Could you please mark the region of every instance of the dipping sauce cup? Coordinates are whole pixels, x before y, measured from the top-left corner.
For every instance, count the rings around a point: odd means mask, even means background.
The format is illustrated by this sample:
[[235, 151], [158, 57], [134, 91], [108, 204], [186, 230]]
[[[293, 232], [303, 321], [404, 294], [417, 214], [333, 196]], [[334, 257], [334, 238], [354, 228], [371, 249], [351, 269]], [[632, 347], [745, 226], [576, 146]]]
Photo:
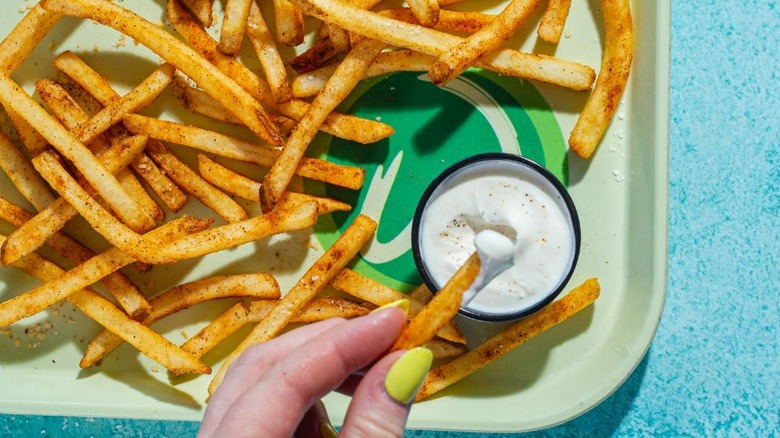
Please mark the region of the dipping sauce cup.
[[514, 265], [494, 278], [467, 306], [460, 308], [459, 313], [473, 319], [483, 321], [508, 321], [520, 319], [540, 309], [552, 301], [563, 290], [575, 269], [580, 249], [581, 235], [578, 214], [569, 193], [560, 181], [545, 168], [526, 158], [506, 153], [486, 153], [467, 158], [449, 167], [428, 186], [419, 203], [414, 216], [412, 230], [412, 247], [414, 259], [423, 281], [435, 294], [475, 250], [474, 237], [478, 232], [488, 229], [500, 232], [514, 241]]

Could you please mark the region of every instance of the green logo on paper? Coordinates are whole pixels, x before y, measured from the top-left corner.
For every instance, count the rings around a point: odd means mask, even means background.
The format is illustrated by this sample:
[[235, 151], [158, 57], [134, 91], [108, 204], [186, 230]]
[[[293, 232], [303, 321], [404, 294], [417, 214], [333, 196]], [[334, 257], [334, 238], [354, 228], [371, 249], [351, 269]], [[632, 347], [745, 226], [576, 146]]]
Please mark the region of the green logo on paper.
[[408, 290], [420, 283], [411, 252], [411, 223], [418, 201], [430, 182], [448, 166], [466, 157], [483, 152], [506, 152], [520, 154], [545, 166], [567, 186], [568, 174], [565, 145], [558, 122], [541, 94], [528, 82], [483, 71], [470, 70], [440, 89], [429, 82], [425, 73], [401, 73], [366, 81], [359, 86], [342, 105], [340, 111], [388, 123], [397, 131], [389, 138], [374, 144], [363, 145], [341, 139], [324, 136], [315, 141], [312, 152], [335, 163], [362, 166], [367, 170], [364, 186], [359, 192], [307, 180], [307, 191], [345, 201], [354, 206], [351, 212], [340, 212], [321, 218], [314, 230], [322, 245], [328, 248], [358, 214], [365, 214], [378, 221], [379, 226], [373, 241], [365, 248], [354, 268], [358, 272], [401, 290]]

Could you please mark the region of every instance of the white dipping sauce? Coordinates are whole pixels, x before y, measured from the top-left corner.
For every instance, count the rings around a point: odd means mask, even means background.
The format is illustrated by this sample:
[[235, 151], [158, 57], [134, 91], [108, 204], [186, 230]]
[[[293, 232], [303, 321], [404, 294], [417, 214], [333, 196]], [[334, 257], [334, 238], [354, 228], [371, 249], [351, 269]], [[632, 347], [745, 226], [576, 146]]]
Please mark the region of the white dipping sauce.
[[[497, 231], [507, 237], [504, 242], [514, 240], [514, 265], [497, 276], [481, 290], [466, 308], [476, 312], [496, 315], [519, 312], [540, 302], [561, 284], [571, 267], [575, 257], [574, 226], [565, 202], [548, 180], [522, 164], [507, 160], [477, 161], [447, 178], [432, 194], [422, 215], [420, 225], [420, 251], [429, 275], [441, 288], [475, 250], [475, 236], [483, 230]], [[493, 247], [488, 240], [480, 245], [482, 250], [499, 258], [505, 255], [506, 248]], [[501, 239], [494, 239], [495, 245], [506, 245]]]

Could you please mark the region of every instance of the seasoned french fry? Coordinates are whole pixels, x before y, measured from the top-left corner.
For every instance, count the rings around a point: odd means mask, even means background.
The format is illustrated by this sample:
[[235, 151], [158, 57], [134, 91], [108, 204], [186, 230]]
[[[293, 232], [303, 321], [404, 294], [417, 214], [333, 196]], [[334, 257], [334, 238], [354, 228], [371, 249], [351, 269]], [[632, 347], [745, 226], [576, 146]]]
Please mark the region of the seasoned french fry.
[[332, 41], [327, 37], [315, 43], [309, 48], [292, 59], [289, 63], [290, 67], [298, 73], [303, 74], [315, 70], [333, 58], [339, 53], [334, 46]]
[[150, 49], [191, 78], [202, 88], [228, 108], [234, 110], [234, 114], [251, 130], [259, 137], [272, 144], [281, 145], [283, 141], [276, 128], [261, 105], [231, 78], [218, 69], [192, 49], [164, 30], [132, 12], [113, 3], [96, 0], [43, 0], [41, 3], [46, 10], [82, 18], [88, 18], [122, 32]]
[[538, 312], [513, 324], [508, 328], [484, 342], [477, 347], [445, 364], [431, 370], [422, 385], [415, 400], [419, 401], [472, 374], [487, 365], [502, 357], [514, 348], [550, 328], [566, 320], [595, 301], [600, 293], [600, 287], [597, 279], [590, 279], [571, 291], [564, 297], [550, 304]]
[[[362, 275], [349, 269], [343, 269], [335, 276], [331, 282], [331, 286], [335, 289], [371, 303], [377, 306], [381, 306], [405, 298], [410, 300], [410, 309], [409, 316], [414, 318], [424, 307], [424, 303], [418, 301], [397, 290]], [[465, 337], [451, 320], [437, 333], [439, 337], [457, 343], [464, 344], [466, 341]]]
[[227, 0], [225, 5], [221, 30], [219, 47], [222, 52], [231, 56], [237, 56], [241, 48], [248, 18], [250, 6], [255, 0]]
[[[186, 204], [188, 199], [186, 194], [175, 184], [171, 180], [156, 164], [147, 154], [143, 153], [138, 156], [131, 164], [133, 170], [147, 182], [152, 189], [159, 197], [169, 210], [173, 212], [178, 212]], [[149, 140], [152, 145], [156, 145], [157, 141]]]
[[[363, 79], [375, 77], [399, 71], [428, 71], [434, 58], [431, 56], [408, 50], [381, 52], [365, 73]], [[329, 65], [298, 76], [293, 80], [292, 87], [293, 96], [301, 98], [315, 96], [320, 92], [336, 69], [337, 65]]]
[[[183, 37], [199, 52], [214, 63], [219, 69], [233, 78], [244, 88], [261, 102], [274, 108], [281, 114], [296, 120], [300, 120], [308, 110], [310, 103], [294, 99], [286, 103], [276, 105], [272, 97], [268, 83], [263, 80], [234, 58], [226, 56], [217, 50], [215, 41], [174, 1], [168, 1], [167, 15], [177, 32]], [[321, 127], [323, 131], [342, 138], [366, 144], [375, 142], [390, 136], [394, 131], [391, 127], [384, 123], [331, 112]]]
[[581, 113], [569, 138], [569, 146], [579, 157], [587, 159], [592, 155], [600, 141], [616, 110], [627, 84], [633, 57], [633, 24], [629, 0], [601, 0], [605, 33], [604, 53], [597, 82]]
[[91, 185], [110, 206], [113, 211], [129, 226], [134, 230], [141, 231], [149, 230], [155, 225], [153, 220], [145, 211], [140, 209], [137, 203], [126, 194], [115, 177], [104, 168], [90, 151], [72, 134], [49, 115], [38, 103], [7, 76], [0, 75], [0, 98], [4, 105], [24, 109], [20, 114], [52, 144], [61, 153], [73, 163]]
[[287, 72], [285, 68], [284, 63], [259, 8], [254, 0], [250, 0], [250, 6], [247, 24], [247, 35], [249, 40], [252, 45], [265, 74], [265, 77], [269, 84], [271, 92], [277, 104], [283, 103], [289, 101], [292, 97], [288, 82]]
[[0, 133], [0, 166], [25, 199], [27, 199], [38, 211], [42, 210], [55, 201], [55, 198], [45, 181], [43, 181], [26, 158], [4, 134]]
[[25, 61], [29, 55], [40, 43], [54, 26], [62, 18], [61, 14], [49, 12], [42, 8], [40, 4], [36, 4], [0, 43], [0, 72], [9, 76]]
[[416, 348], [423, 345], [432, 340], [438, 331], [446, 325], [457, 313], [460, 307], [463, 294], [473, 282], [480, 270], [480, 259], [475, 252], [465, 263], [418, 314], [412, 318], [393, 345], [392, 350]]
[[[250, 274], [210, 277], [177, 286], [166, 291], [150, 300], [153, 311], [140, 322], [146, 326], [150, 326], [161, 319], [198, 304], [219, 299], [249, 297], [263, 299], [275, 299], [279, 297], [280, 291], [277, 282], [269, 273]], [[122, 343], [123, 339], [111, 331], [106, 329], [96, 335], [88, 344], [83, 357], [79, 364], [81, 368], [87, 368], [97, 363]]]
[[541, 0], [511, 0], [501, 13], [487, 25], [443, 53], [432, 64], [429, 76], [432, 82], [438, 85], [445, 84], [464, 71], [483, 55], [498, 48], [520, 28], [539, 4]]
[[[103, 106], [108, 106], [121, 98], [112, 88], [104, 78], [71, 52], [67, 51], [59, 55], [54, 60], [54, 65], [71, 79], [77, 83]], [[140, 154], [131, 165], [135, 172], [143, 178], [171, 211], [176, 212], [180, 210], [187, 201], [187, 197], [157, 166], [146, 154]], [[153, 139], [152, 143], [157, 142]]]
[[438, 338], [434, 338], [425, 344], [425, 347], [430, 350], [433, 354], [434, 359], [445, 359], [461, 355], [468, 351], [464, 345], [450, 342]]
[[435, 26], [439, 19], [439, 3], [435, 0], [408, 0], [407, 3], [410, 9], [420, 24], [426, 27], [431, 27]]
[[300, 10], [293, 4], [287, 0], [273, 0], [273, 4], [275, 15], [276, 39], [281, 43], [290, 46], [296, 46], [302, 43], [305, 37], [304, 30], [303, 16]]
[[326, 23], [323, 25], [327, 28], [328, 40], [332, 43], [334, 50], [338, 53], [347, 53], [352, 49], [351, 40], [349, 32], [343, 29], [336, 26], [331, 26]]
[[433, 298], [433, 294], [424, 283], [419, 286], [409, 293], [409, 297], [417, 300], [424, 304], [427, 304]]
[[[199, 170], [204, 179], [227, 192], [255, 202], [259, 201], [260, 182], [249, 178], [223, 166], [200, 153], [198, 159]], [[333, 199], [292, 192], [287, 192], [286, 195], [289, 199], [299, 202], [313, 201], [317, 203], [317, 215], [324, 215], [334, 211], [348, 211], [352, 209], [350, 205]]]
[[537, 31], [538, 36], [543, 40], [552, 43], [558, 43], [562, 34], [563, 28], [570, 8], [571, 0], [550, 0], [538, 26]]
[[[278, 303], [277, 301], [257, 300], [250, 303], [239, 302], [213, 320], [196, 334], [181, 345], [182, 349], [197, 358], [201, 357], [244, 325], [248, 323], [257, 323], [267, 316]], [[349, 319], [367, 314], [370, 310], [366, 307], [351, 301], [335, 297], [320, 297], [312, 300], [290, 321], [294, 323], [309, 323], [337, 317]], [[434, 347], [443, 351], [447, 348], [443, 346]]]
[[160, 143], [148, 144], [146, 149], [152, 160], [154, 160], [177, 185], [211, 209], [226, 221], [232, 223], [247, 220], [249, 213], [229, 196], [203, 179], [170, 151]]
[[[119, 304], [132, 319], [139, 320], [145, 318], [151, 310], [151, 306], [132, 281], [120, 272], [115, 272], [105, 276], [101, 281], [109, 292], [116, 298]], [[55, 233], [47, 240], [46, 244], [69, 260], [77, 264], [81, 264], [95, 256], [95, 253], [64, 233]], [[24, 209], [13, 204], [0, 196], [0, 217], [16, 227], [21, 226], [33, 217], [33, 214]]]
[[[34, 217], [12, 233], [0, 247], [0, 259], [5, 267], [41, 246], [50, 236], [64, 227], [67, 222], [79, 213], [63, 198], [58, 198]], [[117, 146], [113, 147], [97, 157], [101, 164], [110, 172], [114, 172], [126, 166], [136, 153], [140, 151], [146, 144], [146, 136], [135, 136], [122, 141]], [[40, 156], [49, 152], [43, 152]]]
[[203, 91], [186, 84], [180, 85], [181, 92], [181, 96], [184, 102], [185, 107], [194, 112], [208, 117], [217, 120], [233, 124], [241, 124], [241, 121], [221, 104]]
[[[134, 262], [135, 258], [124, 253], [120, 250], [114, 248], [94, 257], [38, 287], [0, 303], [0, 327], [4, 327], [23, 318], [33, 315], [58, 302], [75, 292], [93, 283], [106, 275]], [[208, 226], [209, 222], [190, 218], [184, 218], [167, 224], [148, 233], [148, 238], [163, 242], [174, 240], [185, 234], [198, 231]], [[29, 254], [23, 260], [29, 260]], [[20, 260], [16, 263], [27, 263]]]
[[3, 105], [3, 106], [7, 113], [11, 122], [16, 130], [20, 141], [27, 150], [30, 156], [34, 156], [44, 151], [48, 146], [48, 141], [34, 128], [13, 108]]
[[178, 0], [199, 20], [204, 27], [209, 28], [213, 23], [213, 9], [211, 0]]
[[245, 349], [251, 345], [269, 340], [283, 329], [302, 308], [313, 299], [349, 261], [353, 259], [375, 232], [377, 225], [373, 220], [360, 214], [334, 243], [307, 271], [285, 296], [280, 301], [278, 305], [259, 323], [247, 337], [226, 359], [214, 377], [209, 388], [211, 395], [220, 384], [229, 366]]
[[[471, 33], [477, 32], [491, 22], [497, 16], [474, 11], [455, 11], [443, 9], [439, 13], [439, 20], [432, 28], [438, 30], [450, 32]], [[416, 18], [408, 8], [392, 8], [379, 11], [377, 13], [383, 16], [412, 24], [419, 24]]]
[[[91, 289], [87, 288], [74, 291], [67, 297], [68, 301], [95, 321], [113, 331], [144, 354], [172, 371], [180, 373], [191, 373], [207, 374], [211, 372], [210, 368], [160, 335], [133, 320], [98, 293]], [[17, 262], [15, 266], [47, 283], [54, 281], [66, 274], [63, 270], [47, 259], [34, 252]], [[2, 317], [7, 316], [3, 312]]]
[[[128, 115], [124, 120], [126, 128], [137, 135], [142, 133], [155, 139], [187, 146], [228, 158], [254, 163], [262, 167], [269, 168], [279, 159], [280, 155], [279, 151], [263, 145], [253, 144], [215, 132], [189, 125], [155, 119], [138, 115]], [[357, 167], [339, 165], [313, 158], [303, 157], [294, 172], [301, 176], [356, 190], [362, 187], [365, 171]]]
[[260, 194], [262, 211], [268, 211], [272, 209], [286, 188], [299, 165], [307, 148], [327, 116], [349, 94], [368, 68], [375, 58], [384, 47], [384, 43], [371, 40], [366, 40], [355, 46], [345, 58], [328, 81], [323, 90], [315, 99], [306, 114], [292, 132], [278, 158], [263, 179], [262, 189]]
[[[305, 13], [335, 24], [365, 37], [382, 41], [389, 45], [408, 48], [434, 56], [439, 55], [464, 40], [457, 36], [387, 18], [373, 12], [362, 10], [338, 0], [293, 0]], [[586, 90], [591, 87], [595, 78], [595, 72], [589, 67], [580, 64], [541, 54], [530, 54], [508, 49], [497, 49], [484, 55], [474, 66], [490, 69], [501, 74], [546, 82], [577, 90]]]

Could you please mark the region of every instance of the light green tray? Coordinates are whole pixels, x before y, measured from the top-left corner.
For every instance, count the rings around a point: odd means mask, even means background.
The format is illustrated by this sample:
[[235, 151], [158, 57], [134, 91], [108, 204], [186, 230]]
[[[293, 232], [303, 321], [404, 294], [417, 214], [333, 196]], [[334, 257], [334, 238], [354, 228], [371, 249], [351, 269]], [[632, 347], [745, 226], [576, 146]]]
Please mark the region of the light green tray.
[[[413, 408], [408, 427], [484, 431], [527, 431], [555, 425], [584, 413], [612, 393], [638, 364], [652, 340], [662, 312], [666, 288], [668, 108], [670, 3], [637, 1], [633, 3], [636, 34], [636, 55], [629, 87], [596, 155], [587, 163], [566, 152], [562, 146], [587, 95], [473, 71], [446, 90], [438, 90], [413, 75], [376, 80], [362, 85], [343, 106], [395, 125], [399, 133], [388, 141], [372, 146], [345, 145], [320, 136], [311, 150], [338, 161], [368, 160], [368, 176], [359, 200], [372, 190], [370, 200], [382, 199], [381, 187], [391, 188], [386, 209], [381, 201], [358, 206], [380, 218], [380, 231], [365, 258], [355, 268], [402, 289], [416, 282], [403, 237], [416, 199], [415, 190], [422, 191], [430, 175], [460, 156], [484, 149], [516, 147], [542, 161], [567, 182], [579, 210], [583, 233], [582, 253], [570, 286], [598, 276], [603, 293], [593, 307], [510, 353], [507, 357]], [[166, 372], [127, 346], [121, 347], [94, 370], [79, 371], [78, 362], [86, 344], [99, 328], [68, 305], [58, 305], [48, 311], [11, 326], [10, 334], [0, 333], [0, 412], [40, 415], [72, 415], [197, 420], [202, 416], [209, 377], [170, 380]], [[127, 271], [150, 296], [179, 283], [216, 273], [270, 271], [278, 277], [282, 290], [287, 290], [334, 236], [333, 232], [347, 217], [324, 218], [314, 230], [244, 246], [196, 261], [157, 267], [148, 275]], [[157, 57], [128, 39], [122, 43], [119, 34], [92, 23], [65, 18], [14, 77], [31, 93], [35, 79], [52, 76], [51, 58], [63, 50], [71, 49], [104, 74], [121, 93], [129, 90], [154, 68]], [[600, 16], [595, 2], [574, 2], [564, 37], [557, 48], [535, 41], [538, 12], [516, 40], [528, 39], [521, 48], [549, 53], [598, 68], [601, 54]], [[223, 302], [196, 308], [154, 326], [178, 344], [231, 304]], [[210, 123], [185, 111], [168, 95], [146, 111], [153, 115], [211, 126], [244, 138], [252, 138], [243, 130]], [[35, 281], [11, 268], [0, 270], [0, 299], [7, 299], [36, 285]], [[420, 86], [419, 107], [395, 106], [392, 81]], [[152, 21], [162, 22], [162, 2], [125, 1], [121, 5], [134, 9]], [[13, 0], [0, 18], [0, 34], [5, 35], [23, 15], [19, 11], [27, 2]], [[336, 395], [327, 397], [327, 405], [336, 423], [342, 419], [349, 399]], [[473, 343], [490, 330], [464, 322], [463, 328]], [[479, 136], [484, 127], [517, 135], [517, 145], [506, 144], [507, 135]], [[1, 195], [20, 200], [7, 179], [0, 175]], [[216, 368], [229, 347], [223, 347], [204, 358]], [[106, 248], [76, 221], [69, 229]], [[307, 188], [337, 196], [350, 195], [307, 182]], [[42, 340], [24, 334], [39, 323], [46, 336]], [[192, 204], [186, 213], [201, 216], [209, 213]], [[467, 139], [446, 137], [460, 132], [473, 136]], [[457, 7], [468, 8], [477, 3], [471, 0]], [[194, 155], [176, 148], [189, 161]], [[384, 104], [377, 107], [378, 96], [386, 96]], [[402, 160], [396, 154], [406, 143]], [[11, 229], [3, 224], [0, 229], [6, 235]], [[383, 166], [374, 182], [378, 163]], [[394, 174], [394, 186], [386, 182]]]

